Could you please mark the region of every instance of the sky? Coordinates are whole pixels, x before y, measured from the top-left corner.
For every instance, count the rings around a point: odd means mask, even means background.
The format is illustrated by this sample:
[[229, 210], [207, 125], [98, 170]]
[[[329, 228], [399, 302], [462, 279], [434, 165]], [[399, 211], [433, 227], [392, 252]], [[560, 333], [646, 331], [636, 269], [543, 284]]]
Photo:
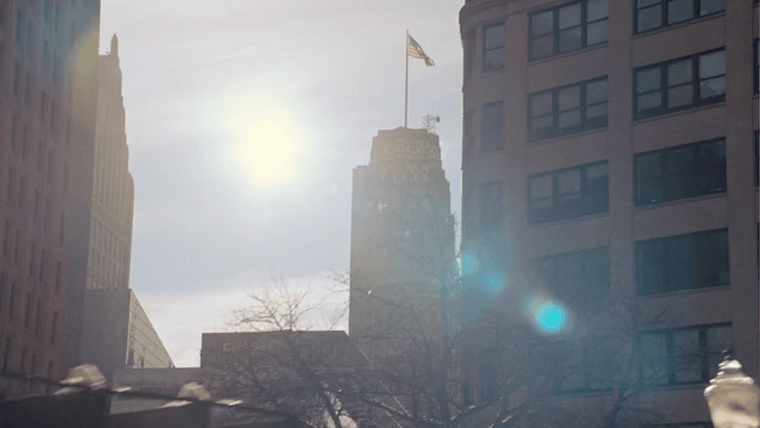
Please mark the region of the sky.
[[423, 115], [437, 115], [444, 168], [452, 189], [452, 209], [459, 219], [461, 196], [462, 51], [457, 15], [465, 0], [184, 0], [101, 0], [100, 53], [107, 52], [112, 34], [118, 34], [131, 171], [135, 182], [134, 223], [130, 282], [177, 367], [198, 366], [202, 332], [228, 331], [232, 311], [251, 302], [247, 294], [260, 291], [275, 278], [282, 278], [292, 289], [308, 289], [314, 301], [322, 302], [322, 310], [306, 319], [306, 327], [325, 328], [325, 319], [344, 305], [348, 294], [334, 294], [333, 272], [349, 270], [352, 169], [368, 163], [372, 139], [379, 130], [403, 126], [405, 34], [407, 29], [437, 65], [427, 68], [421, 59], [409, 59], [409, 127], [421, 129]]

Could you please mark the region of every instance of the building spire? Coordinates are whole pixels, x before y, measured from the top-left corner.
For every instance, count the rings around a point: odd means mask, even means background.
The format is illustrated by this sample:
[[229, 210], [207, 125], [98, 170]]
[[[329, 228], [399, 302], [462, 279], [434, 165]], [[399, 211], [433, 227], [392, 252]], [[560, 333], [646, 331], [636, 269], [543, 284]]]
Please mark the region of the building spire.
[[111, 45], [110, 54], [118, 56], [118, 39], [116, 34], [114, 33], [111, 40]]

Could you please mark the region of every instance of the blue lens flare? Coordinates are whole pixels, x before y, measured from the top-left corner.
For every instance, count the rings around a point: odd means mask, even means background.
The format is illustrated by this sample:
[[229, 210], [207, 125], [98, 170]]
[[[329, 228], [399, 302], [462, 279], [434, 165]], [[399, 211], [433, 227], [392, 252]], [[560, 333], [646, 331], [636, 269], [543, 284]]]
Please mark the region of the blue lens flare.
[[474, 255], [468, 254], [463, 254], [461, 257], [461, 273], [463, 276], [472, 275], [476, 274], [479, 270], [479, 263], [478, 259]]
[[504, 286], [504, 279], [503, 275], [499, 272], [495, 270], [489, 270], [484, 272], [482, 277], [483, 281], [483, 286], [486, 291], [492, 292], [496, 292], [502, 290]]
[[564, 308], [557, 304], [547, 302], [539, 305], [535, 313], [535, 318], [539, 329], [546, 333], [552, 334], [561, 332], [567, 324], [567, 314]]

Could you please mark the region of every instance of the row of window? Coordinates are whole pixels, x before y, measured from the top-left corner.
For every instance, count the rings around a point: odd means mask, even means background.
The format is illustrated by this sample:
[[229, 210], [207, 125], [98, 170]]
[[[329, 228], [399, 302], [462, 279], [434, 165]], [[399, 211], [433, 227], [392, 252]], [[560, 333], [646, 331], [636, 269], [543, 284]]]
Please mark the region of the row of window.
[[[579, 393], [611, 390], [615, 380], [628, 375], [620, 371], [620, 361], [631, 359], [638, 363], [636, 373], [638, 384], [645, 388], [669, 385], [704, 384], [716, 375], [722, 352], [730, 346], [732, 333], [731, 322], [677, 328], [643, 331], [638, 333], [630, 354], [622, 354], [620, 349], [629, 349], [614, 340], [613, 336], [598, 336], [581, 341], [558, 340], [547, 344], [531, 348], [530, 359], [541, 371], [538, 381], [548, 382], [548, 387], [555, 393]], [[478, 359], [481, 401], [488, 401], [496, 397], [499, 392], [498, 378], [493, 374], [498, 372], [497, 352], [490, 349], [481, 352]]]
[[[637, 120], [724, 101], [726, 84], [725, 51], [721, 49], [701, 53], [635, 69], [633, 82], [634, 98], [634, 115]], [[608, 121], [608, 81], [607, 76], [533, 93], [528, 96], [528, 119], [529, 141], [537, 141], [607, 127]], [[481, 151], [485, 153], [503, 150], [504, 102], [499, 101], [484, 104], [481, 109]], [[468, 138], [472, 138], [472, 130], [466, 130]]]
[[[18, 264], [22, 263], [21, 257], [22, 233], [18, 228], [13, 236], [11, 233], [11, 226], [9, 221], [6, 221], [4, 235], [2, 245], [2, 254], [0, 260], [11, 260], [13, 264]], [[36, 242], [31, 242], [30, 246], [29, 267], [29, 275], [33, 277], [36, 276], [45, 289], [45, 284], [46, 272], [49, 267], [46, 261], [45, 250], [38, 248]], [[54, 290], [56, 294], [59, 293], [62, 279], [62, 261], [57, 261], [54, 280]], [[62, 239], [64, 233], [60, 232], [59, 239]], [[61, 228], [65, 227], [62, 216], [62, 221]], [[39, 263], [35, 262], [39, 254]]]
[[[707, 288], [730, 284], [728, 234], [727, 229], [717, 229], [635, 242], [635, 258], [637, 293], [642, 296], [676, 291]], [[531, 271], [535, 282], [545, 286], [565, 304], [571, 305], [577, 312], [596, 313], [606, 302], [610, 281], [610, 269], [608, 249], [603, 247], [542, 257], [531, 262]]]
[[[529, 14], [529, 60], [536, 60], [597, 45], [607, 43], [609, 35], [609, 0], [580, 0], [538, 11]], [[721, 13], [725, 10], [725, 0], [633, 0], [635, 11], [635, 33], [642, 33], [696, 19]], [[504, 22], [499, 22], [483, 27], [483, 59], [482, 70], [486, 72], [503, 69], [504, 65]]]
[[[720, 194], [726, 192], [726, 150], [724, 137], [701, 142], [686, 144], [642, 153], [634, 155], [634, 196], [636, 207], [713, 194]], [[609, 178], [608, 163], [603, 161], [528, 176], [527, 184], [529, 222], [537, 224], [609, 212]], [[489, 182], [480, 187], [481, 211], [481, 228], [486, 231], [500, 227], [502, 221], [504, 182]], [[756, 165], [758, 156], [756, 151]]]
[[[33, 299], [31, 293], [27, 293], [25, 300], [23, 320], [24, 330], [29, 331], [33, 330], [35, 336], [40, 336], [43, 322], [43, 304], [42, 300], [38, 298], [36, 304], [36, 310], [33, 317]], [[12, 282], [9, 284], [7, 297], [6, 296], [6, 282], [4, 274], [0, 274], [0, 313], [7, 312], [7, 318], [8, 322], [13, 322], [16, 316], [16, 310], [18, 306], [18, 294], [17, 285]], [[50, 327], [49, 345], [54, 345], [57, 340], [59, 331], [58, 330], [58, 312], [53, 311]], [[34, 318], [34, 323], [31, 319]]]

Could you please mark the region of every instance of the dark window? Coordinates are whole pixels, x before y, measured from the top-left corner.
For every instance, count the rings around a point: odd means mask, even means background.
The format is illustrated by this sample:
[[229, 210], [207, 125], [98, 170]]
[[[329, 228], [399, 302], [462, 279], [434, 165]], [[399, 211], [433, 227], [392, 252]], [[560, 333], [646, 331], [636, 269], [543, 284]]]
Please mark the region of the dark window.
[[611, 390], [616, 368], [615, 361], [615, 344], [612, 337], [606, 336], [599, 336], [582, 341], [559, 340], [531, 350], [531, 361], [535, 364], [542, 367], [542, 372], [546, 373], [550, 388], [556, 393], [573, 393]]
[[476, 42], [476, 32], [473, 30], [468, 32], [464, 40], [464, 74], [466, 79], [471, 76], [473, 72], [475, 61], [477, 47]]
[[481, 403], [490, 401], [496, 398], [499, 393], [499, 369], [497, 360], [499, 353], [495, 350], [485, 350], [480, 353], [478, 360], [480, 383], [480, 401]]
[[727, 229], [714, 230], [651, 240], [636, 243], [638, 295], [646, 295], [681, 290], [704, 288], [727, 284], [730, 282], [729, 269], [729, 254]]
[[532, 223], [542, 223], [551, 221], [578, 217], [590, 214], [608, 212], [608, 167], [607, 162], [600, 162], [531, 176], [528, 178], [529, 210], [529, 218]]
[[608, 109], [608, 88], [607, 77], [601, 78], [549, 90], [529, 95], [529, 119], [530, 139], [534, 141], [575, 133], [591, 129], [607, 127]]
[[754, 93], [757, 94], [760, 92], [760, 39], [755, 39], [754, 42]]
[[504, 121], [503, 102], [499, 101], [483, 105], [481, 112], [481, 151], [485, 153], [495, 151], [502, 150], [503, 146], [503, 131]]
[[9, 371], [12, 346], [12, 340], [9, 336], [5, 340], [5, 344], [3, 354], [3, 358], [2, 371]]
[[483, 71], [485, 72], [503, 69], [504, 63], [504, 26], [502, 22], [484, 27], [483, 34], [484, 41], [483, 56]]
[[26, 50], [27, 56], [30, 60], [33, 58], [34, 50], [33, 51], [34, 45], [34, 31], [32, 23], [27, 23], [27, 29]]
[[534, 60], [599, 44], [606, 43], [608, 39], [608, 0], [582, 0], [530, 14], [530, 59]]
[[45, 266], [45, 258], [46, 254], [44, 248], [41, 252], [39, 268], [39, 274], [38, 278], [39, 282], [43, 282], [44, 280]]
[[726, 162], [725, 139], [684, 145], [635, 155], [635, 191], [636, 205], [646, 205], [702, 195], [721, 193], [726, 192]]
[[57, 260], [56, 267], [55, 287], [55, 291], [57, 294], [60, 290], [61, 283], [62, 279], [62, 262]]
[[51, 328], [50, 345], [55, 344], [57, 335], [58, 334], [57, 330], [58, 326], [58, 312], [53, 312], [52, 324]]
[[722, 102], [725, 98], [725, 49], [698, 54], [636, 69], [634, 74], [635, 102], [635, 118], [640, 119], [712, 103]]
[[532, 261], [532, 269], [535, 273], [539, 284], [545, 285], [553, 294], [564, 303], [572, 305], [577, 313], [597, 313], [605, 303], [608, 295], [610, 282], [609, 255], [607, 248], [597, 248], [589, 250], [553, 255]]
[[23, 21], [22, 17], [22, 13], [20, 9], [17, 9], [16, 12], [15, 22], [16, 34], [16, 44], [21, 45], [23, 30], [22, 21]]
[[0, 275], [0, 313], [3, 312], [4, 300], [4, 292], [5, 276], [1, 274]]
[[24, 316], [24, 328], [28, 328], [30, 326], [31, 318], [31, 306], [32, 302], [31, 298], [31, 294], [28, 293], [26, 297], [25, 309]]
[[13, 320], [12, 319], [15, 313], [16, 295], [16, 284], [12, 282], [11, 284], [9, 300], [8, 313], [9, 320]]
[[18, 94], [20, 87], [21, 71], [21, 67], [18, 61], [15, 63], [14, 76], [14, 94]]
[[716, 374], [718, 365], [722, 358], [722, 351], [731, 344], [731, 324], [714, 324], [675, 329], [650, 331], [639, 333], [640, 368], [639, 372], [640, 382], [644, 385], [661, 385], [696, 384], [705, 383]]
[[13, 260], [14, 264], [19, 262], [19, 258], [21, 241], [21, 231], [18, 229], [16, 229], [15, 233], [14, 252], [13, 256]]
[[35, 316], [35, 322], [34, 331], [35, 335], [39, 335], [41, 327], [42, 304], [42, 302], [39, 298], [37, 301]]
[[483, 230], [492, 230], [500, 227], [502, 222], [504, 182], [493, 182], [481, 185], [481, 226]]
[[757, 129], [754, 134], [755, 142], [754, 147], [755, 163], [754, 176], [755, 188], [760, 187], [760, 133]]
[[22, 348], [20, 358], [20, 372], [22, 373], [26, 373], [26, 361], [28, 353], [28, 349], [24, 348]]
[[665, 26], [671, 25], [709, 15], [721, 12], [725, 10], [725, 0], [636, 0], [636, 32], [639, 33], [656, 29]]

